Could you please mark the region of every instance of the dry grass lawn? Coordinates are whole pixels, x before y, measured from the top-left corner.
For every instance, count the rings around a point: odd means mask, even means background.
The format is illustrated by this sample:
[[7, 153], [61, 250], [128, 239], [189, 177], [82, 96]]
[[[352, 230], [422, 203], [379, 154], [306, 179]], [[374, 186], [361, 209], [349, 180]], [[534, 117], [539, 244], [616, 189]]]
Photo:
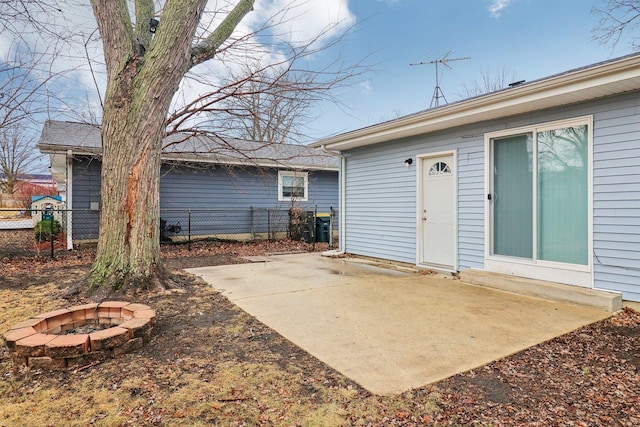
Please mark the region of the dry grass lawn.
[[[160, 294], [125, 297], [153, 306], [159, 319], [150, 343], [141, 350], [93, 366], [62, 372], [45, 372], [12, 365], [6, 347], [0, 348], [0, 426], [136, 426], [275, 425], [290, 426], [393, 425], [638, 425], [640, 421], [640, 314], [628, 310], [609, 319], [476, 370], [392, 398], [371, 395], [349, 379], [320, 362], [229, 302], [226, 298], [193, 277], [180, 274], [181, 288]], [[91, 255], [75, 252], [51, 261], [41, 258], [4, 258], [0, 269], [0, 334], [13, 324], [36, 314], [81, 302], [65, 293], [65, 289], [86, 275]], [[211, 243], [197, 246], [192, 256], [182, 248], [165, 248], [167, 264], [172, 268], [243, 261], [239, 256], [286, 250], [274, 244], [232, 244]]]

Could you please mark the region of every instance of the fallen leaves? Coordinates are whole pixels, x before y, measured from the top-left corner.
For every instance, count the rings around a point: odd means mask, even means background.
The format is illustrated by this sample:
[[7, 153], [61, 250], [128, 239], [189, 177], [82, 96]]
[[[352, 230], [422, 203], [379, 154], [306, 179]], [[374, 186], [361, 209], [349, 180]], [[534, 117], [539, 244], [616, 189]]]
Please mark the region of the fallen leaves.
[[[185, 288], [147, 297], [158, 313], [156, 332], [147, 348], [76, 372], [46, 373], [12, 366], [5, 347], [0, 348], [0, 419], [7, 425], [53, 425], [70, 419], [77, 424], [126, 425], [401, 425], [560, 426], [640, 425], [640, 314], [628, 308], [609, 319], [583, 328], [508, 357], [429, 386], [391, 397], [372, 396], [353, 382], [296, 347], [201, 282], [185, 275]], [[66, 304], [57, 298], [63, 285], [86, 273], [94, 252], [85, 249], [61, 254], [57, 259], [22, 257], [1, 260], [4, 279], [0, 284], [0, 328], [28, 315]], [[240, 257], [282, 252], [311, 250], [311, 246], [301, 242], [282, 241], [249, 243], [195, 242], [189, 252], [187, 245], [162, 245], [163, 259], [172, 268], [189, 267], [201, 262], [244, 262]]]

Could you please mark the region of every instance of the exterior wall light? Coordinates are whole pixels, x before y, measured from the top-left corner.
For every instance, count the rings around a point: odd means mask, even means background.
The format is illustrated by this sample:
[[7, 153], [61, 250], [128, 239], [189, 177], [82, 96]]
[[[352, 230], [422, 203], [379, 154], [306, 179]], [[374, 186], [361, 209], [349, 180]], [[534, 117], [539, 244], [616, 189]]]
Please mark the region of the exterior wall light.
[[405, 167], [408, 168], [412, 165], [413, 161], [413, 159], [411, 158], [407, 158], [404, 162]]
[[150, 18], [149, 24], [150, 28], [149, 29], [151, 33], [155, 33], [157, 29], [159, 22], [157, 19], [152, 18], [151, 20]]

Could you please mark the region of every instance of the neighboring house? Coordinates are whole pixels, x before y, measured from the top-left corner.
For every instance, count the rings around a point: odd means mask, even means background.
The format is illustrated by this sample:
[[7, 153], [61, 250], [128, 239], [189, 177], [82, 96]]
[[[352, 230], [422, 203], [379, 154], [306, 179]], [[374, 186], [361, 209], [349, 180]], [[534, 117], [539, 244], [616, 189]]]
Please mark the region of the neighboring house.
[[13, 194], [2, 193], [5, 189], [3, 183], [6, 183], [7, 177], [5, 173], [0, 172], [0, 207], [9, 208], [28, 208], [31, 195], [38, 194], [54, 194], [56, 191], [56, 184], [50, 174], [19, 174], [13, 189]]
[[453, 272], [473, 269], [618, 292], [627, 300], [640, 301], [640, 55], [634, 54], [432, 109], [322, 140], [311, 145], [342, 153], [342, 220], [340, 246], [343, 251]]
[[[187, 210], [228, 209], [230, 218], [224, 221], [219, 217], [219, 227], [226, 227], [225, 232], [247, 233], [250, 215], [263, 215], [266, 209], [286, 210], [292, 207], [323, 212], [338, 208], [338, 177], [339, 159], [318, 150], [299, 145], [262, 143], [253, 141], [216, 139], [204, 136], [172, 135], [164, 140], [160, 186], [160, 202], [161, 216], [170, 224], [182, 219], [182, 227], [186, 226], [184, 214]], [[88, 124], [58, 121], [46, 121], [38, 145], [40, 151], [50, 155], [54, 179], [66, 189], [67, 207], [73, 210], [73, 233], [69, 233], [69, 249], [74, 239], [96, 239], [100, 207], [101, 139], [99, 127]]]
[[[17, 177], [18, 181], [22, 182], [26, 182], [34, 185], [46, 187], [50, 187], [55, 185], [51, 174], [19, 174]], [[4, 172], [0, 172], [0, 182], [6, 182], [7, 176]]]

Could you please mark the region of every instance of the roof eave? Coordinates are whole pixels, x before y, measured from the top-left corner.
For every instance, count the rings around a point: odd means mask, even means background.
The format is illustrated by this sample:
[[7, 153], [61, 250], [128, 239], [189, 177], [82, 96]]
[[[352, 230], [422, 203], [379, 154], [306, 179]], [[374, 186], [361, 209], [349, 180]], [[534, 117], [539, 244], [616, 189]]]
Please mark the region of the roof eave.
[[339, 151], [422, 134], [478, 122], [525, 113], [545, 108], [550, 108], [640, 89], [640, 55], [637, 55], [552, 77], [518, 87], [508, 89], [437, 108], [365, 128], [356, 130], [320, 140], [310, 145], [315, 148], [319, 147]]
[[[198, 163], [217, 164], [231, 166], [248, 166], [268, 168], [284, 168], [311, 171], [315, 170], [320, 171], [339, 171], [338, 167], [318, 165], [314, 165], [296, 164], [295, 162], [281, 161], [258, 161], [244, 160], [222, 159], [210, 159], [193, 155], [182, 155], [167, 153], [163, 153], [161, 157], [163, 161], [190, 162]], [[84, 155], [100, 157], [102, 154], [102, 150], [98, 148], [75, 147], [73, 146], [49, 144], [40, 143], [37, 146], [43, 154], [54, 154], [67, 153], [70, 149], [74, 155]]]

